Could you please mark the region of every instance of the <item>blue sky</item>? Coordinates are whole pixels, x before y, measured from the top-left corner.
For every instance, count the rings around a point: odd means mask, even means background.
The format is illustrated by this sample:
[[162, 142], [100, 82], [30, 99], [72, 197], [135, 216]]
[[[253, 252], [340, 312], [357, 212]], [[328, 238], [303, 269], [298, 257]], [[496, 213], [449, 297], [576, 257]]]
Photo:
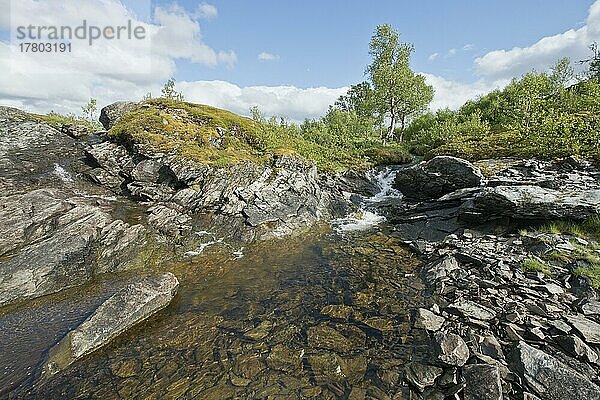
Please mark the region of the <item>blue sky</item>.
[[[412, 65], [436, 91], [431, 110], [447, 107], [457, 108], [467, 100], [501, 87], [531, 69], [546, 70], [559, 58], [567, 56], [576, 62], [589, 55], [588, 44], [600, 39], [600, 0], [437, 0], [417, 1], [383, 0], [375, 1], [309, 0], [303, 1], [243, 0], [0, 0], [0, 104], [38, 112], [56, 111], [75, 114], [91, 98], [96, 98], [101, 106], [120, 100], [140, 100], [146, 94], [158, 95], [163, 83], [172, 76], [177, 79], [176, 88], [190, 101], [216, 106], [247, 115], [250, 107], [257, 106], [268, 115], [283, 116], [295, 121], [319, 117], [349, 86], [365, 79], [364, 72], [369, 61], [368, 46], [371, 35], [378, 24], [389, 23], [401, 33], [401, 40], [415, 44]], [[67, 54], [23, 54], [10, 35], [19, 24], [77, 26], [84, 19], [98, 26], [115, 26], [130, 20], [147, 28], [148, 38], [144, 41], [96, 41], [93, 46], [74, 44], [74, 51]]]
[[[218, 79], [231, 81], [239, 85], [275, 85], [288, 84], [302, 87], [319, 86], [337, 87], [351, 84], [362, 80], [365, 67], [369, 63], [368, 46], [370, 37], [377, 24], [390, 23], [401, 33], [402, 40], [413, 43], [416, 49], [413, 58], [413, 66], [417, 70], [469, 82], [477, 79], [472, 67], [473, 59], [492, 50], [526, 46], [544, 37], [582, 26], [593, 1], [585, 0], [431, 1], [314, 1], [213, 1], [218, 10], [218, 17], [204, 22], [202, 28], [207, 43], [213, 47], [232, 49], [237, 53], [238, 62], [234, 69], [201, 68], [189, 62], [178, 62], [178, 79]], [[267, 63], [257, 61], [257, 54], [264, 51], [278, 55], [279, 61]], [[198, 2], [186, 0], [179, 3], [192, 12], [197, 6]], [[431, 62], [429, 56], [435, 53], [440, 55]], [[467, 44], [474, 47], [468, 51], [462, 50]], [[452, 49], [458, 50], [453, 56], [447, 53]]]

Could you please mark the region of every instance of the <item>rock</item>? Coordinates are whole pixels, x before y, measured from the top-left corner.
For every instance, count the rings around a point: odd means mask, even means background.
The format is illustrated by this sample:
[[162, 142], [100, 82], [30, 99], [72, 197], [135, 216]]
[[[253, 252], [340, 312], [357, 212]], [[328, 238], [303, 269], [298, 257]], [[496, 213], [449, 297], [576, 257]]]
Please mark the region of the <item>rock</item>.
[[67, 203], [66, 208], [71, 208], [67, 212], [47, 222], [48, 226], [42, 227], [38, 226], [37, 229], [47, 229], [43, 239], [22, 248], [18, 253], [4, 261], [0, 261], [0, 306], [53, 293], [88, 282], [94, 275], [93, 265], [89, 262], [88, 257], [91, 247], [99, 235], [101, 229], [110, 222], [110, 217], [98, 208], [85, 205], [77, 206]]
[[347, 319], [351, 318], [354, 314], [354, 310], [350, 306], [342, 305], [327, 305], [321, 309], [321, 314], [326, 315], [332, 318], [343, 319]]
[[508, 216], [519, 219], [535, 219], [539, 220], [550, 219], [566, 219], [583, 220], [600, 213], [600, 189], [594, 189], [577, 191], [548, 189], [537, 186], [499, 186], [485, 188], [475, 197], [474, 204], [475, 209], [486, 214]]
[[424, 268], [425, 270], [427, 279], [431, 282], [435, 280], [449, 275], [453, 271], [460, 268], [458, 262], [454, 256], [447, 256], [435, 261]]
[[345, 358], [333, 353], [326, 352], [315, 355], [308, 356], [308, 362], [313, 372], [316, 383], [320, 385], [329, 384], [332, 382], [343, 382], [356, 383], [362, 380], [367, 369], [367, 359], [361, 356]]
[[600, 302], [595, 300], [590, 300], [581, 306], [581, 311], [582, 311], [584, 315], [588, 316], [589, 315], [600, 315]]
[[136, 165], [133, 169], [131, 173], [132, 177], [136, 180], [141, 182], [158, 183], [160, 176], [160, 172], [163, 167], [162, 163], [156, 160], [143, 160]]
[[434, 335], [436, 356], [438, 360], [447, 365], [460, 367], [464, 365], [468, 359], [470, 354], [467, 345], [461, 337], [455, 334], [451, 333], [436, 332]]
[[492, 319], [496, 317], [496, 312], [489, 308], [470, 300], [461, 299], [456, 302], [448, 306], [448, 310], [455, 311], [464, 317], [472, 318], [480, 320], [487, 321]]
[[591, 382], [583, 375], [562, 363], [555, 358], [521, 341], [515, 347], [509, 357], [511, 368], [518, 372], [529, 388], [531, 388], [542, 400], [550, 400], [579, 399], [583, 400], [596, 399], [600, 399], [600, 388]]
[[308, 346], [316, 348], [329, 349], [337, 352], [344, 353], [359, 349], [365, 346], [366, 334], [361, 330], [351, 325], [344, 325], [338, 324], [334, 326], [324, 323], [317, 326], [310, 327], [307, 334], [308, 340]]
[[467, 161], [458, 158], [447, 156], [438, 156], [428, 161], [407, 169], [399, 170], [395, 179], [394, 185], [405, 197], [420, 200], [434, 199], [460, 189], [478, 186], [483, 178], [480, 170]]
[[576, 316], [567, 316], [567, 321], [582, 335], [586, 342], [593, 344], [600, 345], [600, 324], [586, 318], [583, 315], [579, 314]]
[[443, 370], [438, 367], [412, 362], [405, 367], [405, 377], [408, 382], [415, 386], [418, 390], [422, 392], [426, 387], [432, 386], [437, 378], [442, 374]]
[[416, 310], [414, 317], [414, 327], [420, 329], [424, 329], [430, 331], [436, 331], [440, 329], [443, 325], [445, 321], [445, 318], [437, 315], [426, 309], [420, 308]]
[[100, 115], [99, 120], [106, 130], [108, 130], [114, 126], [119, 120], [123, 115], [140, 107], [140, 103], [120, 101], [109, 105], [102, 108]]
[[571, 335], [563, 335], [555, 338], [556, 342], [565, 350], [571, 355], [580, 358], [585, 358], [589, 362], [593, 364], [597, 363], [599, 358], [598, 354], [585, 343], [579, 337]]
[[90, 130], [86, 126], [77, 124], [63, 124], [60, 128], [61, 132], [73, 138], [81, 138], [86, 136], [90, 134]]
[[279, 371], [292, 372], [301, 368], [303, 351], [290, 349], [284, 345], [278, 344], [272, 348], [267, 360], [269, 367]]
[[146, 277], [121, 289], [103, 303], [82, 323], [78, 327], [71, 331], [56, 345], [51, 349], [44, 363], [41, 376], [42, 380], [48, 379], [74, 362], [100, 348], [125, 331], [154, 314], [168, 305], [176, 294], [179, 283], [176, 277], [169, 272], [164, 274]]
[[466, 382], [466, 386], [464, 390], [464, 400], [503, 400], [502, 388], [499, 370], [497, 366], [482, 364], [464, 365], [463, 372], [463, 376]]

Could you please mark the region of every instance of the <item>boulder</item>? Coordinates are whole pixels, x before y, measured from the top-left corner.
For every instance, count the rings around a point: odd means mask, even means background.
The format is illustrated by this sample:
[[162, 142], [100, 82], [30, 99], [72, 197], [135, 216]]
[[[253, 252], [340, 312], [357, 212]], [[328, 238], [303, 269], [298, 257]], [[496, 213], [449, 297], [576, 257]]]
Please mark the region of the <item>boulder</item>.
[[462, 338], [456, 334], [450, 333], [437, 332], [434, 335], [436, 356], [438, 361], [450, 366], [456, 366], [460, 367], [464, 365], [468, 359], [470, 354], [468, 347]]
[[43, 365], [41, 379], [44, 380], [54, 375], [76, 361], [100, 348], [125, 331], [154, 314], [168, 305], [176, 294], [179, 283], [176, 277], [171, 273], [166, 273], [158, 275], [149, 276], [127, 286], [117, 292], [100, 305], [83, 323], [69, 333], [56, 345], [51, 349]]
[[566, 399], [581, 400], [600, 399], [600, 388], [589, 380], [585, 376], [542, 351], [520, 341], [511, 353], [509, 357], [511, 369], [516, 371], [533, 392], [543, 400], [562, 400]]
[[123, 115], [140, 107], [140, 103], [133, 102], [119, 101], [104, 107], [101, 110], [99, 120], [102, 124], [107, 131], [114, 126], [119, 120]]
[[467, 161], [455, 157], [447, 156], [438, 156], [428, 161], [409, 168], [398, 171], [395, 180], [394, 186], [406, 197], [411, 199], [420, 200], [436, 199], [444, 195], [455, 191], [461, 189], [479, 186], [483, 178], [479, 169]]
[[486, 321], [490, 320], [496, 317], [496, 312], [492, 309], [470, 300], [461, 299], [453, 303], [449, 306], [447, 310], [455, 312], [465, 317]]
[[466, 382], [466, 386], [464, 390], [464, 400], [503, 400], [502, 387], [499, 369], [497, 366], [485, 364], [474, 364], [472, 365], [466, 365], [463, 369], [463, 376]]
[[578, 190], [563, 190], [551, 189], [530, 185], [522, 186], [507, 186], [487, 187], [474, 197], [474, 209], [487, 215], [494, 215], [507, 216], [519, 219], [566, 219], [583, 220], [600, 213], [600, 189]]

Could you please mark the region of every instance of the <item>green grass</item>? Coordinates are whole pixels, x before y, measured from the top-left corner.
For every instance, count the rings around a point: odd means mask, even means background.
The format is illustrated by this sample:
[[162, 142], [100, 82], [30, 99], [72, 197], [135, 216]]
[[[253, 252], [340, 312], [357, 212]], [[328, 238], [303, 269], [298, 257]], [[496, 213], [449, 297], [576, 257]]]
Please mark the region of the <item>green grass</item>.
[[581, 222], [577, 222], [565, 220], [554, 221], [544, 225], [539, 229], [542, 231], [549, 232], [555, 234], [566, 234], [575, 236], [584, 239], [590, 239], [600, 241], [600, 216], [596, 216]]
[[547, 275], [551, 275], [551, 269], [546, 263], [539, 259], [532, 257], [524, 260], [522, 268], [524, 272], [541, 272]]
[[35, 118], [44, 123], [49, 125], [58, 130], [60, 130], [62, 126], [66, 124], [81, 125], [86, 127], [90, 132], [94, 132], [103, 129], [99, 122], [92, 122], [86, 119], [72, 115], [63, 115], [52, 112], [47, 114], [32, 114]]
[[[324, 145], [304, 138], [301, 129], [295, 125], [288, 126], [257, 122], [225, 110], [203, 105], [160, 98], [146, 101], [142, 107], [123, 116], [115, 126], [111, 128], [109, 135], [126, 141], [143, 144], [158, 152], [172, 153], [177, 156], [202, 164], [207, 164], [222, 167], [246, 161], [261, 163], [266, 162], [274, 155], [289, 154], [298, 155], [315, 162], [320, 170], [341, 170], [349, 168], [365, 168], [377, 164], [404, 163], [412, 159], [404, 147], [396, 145], [385, 146], [375, 143], [359, 146], [354, 144], [342, 145]], [[222, 146], [218, 147], [210, 145], [211, 139], [218, 138], [217, 127], [226, 128]]]

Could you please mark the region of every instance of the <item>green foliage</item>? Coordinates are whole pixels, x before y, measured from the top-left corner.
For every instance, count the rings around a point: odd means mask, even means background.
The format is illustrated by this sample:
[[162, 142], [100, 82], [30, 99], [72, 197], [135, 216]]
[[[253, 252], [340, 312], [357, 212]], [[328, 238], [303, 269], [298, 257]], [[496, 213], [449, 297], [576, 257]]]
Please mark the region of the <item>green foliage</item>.
[[[167, 99], [175, 100], [180, 101], [184, 101], [184, 97], [183, 94], [175, 90], [175, 82], [176, 82], [174, 78], [170, 78], [163, 86], [161, 90], [162, 96], [160, 97]], [[144, 100], [150, 100], [145, 98], [144, 98]]]
[[541, 227], [540, 230], [556, 234], [567, 234], [579, 237], [585, 239], [591, 239], [600, 241], [600, 216], [595, 216], [582, 222], [578, 222], [563, 220], [554, 221], [546, 224]]
[[63, 125], [81, 125], [86, 127], [88, 131], [93, 132], [102, 129], [102, 127], [100, 123], [96, 121], [91, 121], [85, 118], [80, 117], [73, 114], [65, 115], [59, 114], [53, 111], [49, 112], [51, 113], [45, 114], [32, 114], [41, 122], [47, 124], [58, 130], [60, 130]]
[[546, 263], [541, 260], [537, 258], [532, 257], [524, 260], [522, 268], [524, 272], [541, 272], [547, 275], [551, 275], [551, 269]]
[[415, 74], [410, 67], [410, 56], [415, 48], [410, 44], [400, 42], [398, 33], [387, 24], [377, 26], [376, 30], [370, 41], [370, 54], [373, 62], [368, 66], [367, 70], [372, 83], [374, 98], [374, 106], [382, 118], [387, 117], [391, 122], [385, 140], [391, 140], [394, 134], [396, 123], [400, 122], [400, 128], [398, 138], [401, 143], [403, 133], [407, 119], [424, 111], [432, 101], [434, 92], [433, 87], [426, 84], [423, 75]]
[[86, 105], [82, 107], [83, 117], [88, 119], [89, 121], [93, 121], [95, 120], [94, 116], [97, 110], [97, 100], [93, 98], [90, 98], [90, 99]]
[[[245, 161], [265, 162], [276, 154], [295, 154], [314, 161], [321, 170], [337, 170], [353, 167], [366, 167], [378, 162], [387, 162], [391, 159], [409, 161], [410, 157], [405, 149], [397, 146], [383, 147], [372, 138], [372, 125], [364, 125], [365, 132], [359, 128], [361, 119], [354, 113], [333, 109], [321, 120], [307, 121], [300, 126], [273, 117], [267, 120], [257, 108], [251, 108], [252, 120], [218, 108], [161, 98], [145, 101], [146, 107], [142, 107], [127, 114], [110, 130], [109, 134], [127, 141], [142, 143], [157, 151], [168, 153], [203, 164], [225, 166]], [[226, 128], [222, 146], [215, 146], [210, 143], [219, 138], [218, 127]]]
[[474, 101], [467, 102], [456, 112], [448, 110], [415, 118], [406, 133], [410, 150], [431, 157], [437, 155], [452, 155], [473, 160], [488, 158], [509, 157], [561, 158], [571, 155], [600, 162], [600, 82], [590, 79], [565, 88], [573, 79], [574, 73], [567, 58], [556, 62], [550, 73], [531, 72], [518, 79], [514, 79], [504, 90], [496, 90]]

